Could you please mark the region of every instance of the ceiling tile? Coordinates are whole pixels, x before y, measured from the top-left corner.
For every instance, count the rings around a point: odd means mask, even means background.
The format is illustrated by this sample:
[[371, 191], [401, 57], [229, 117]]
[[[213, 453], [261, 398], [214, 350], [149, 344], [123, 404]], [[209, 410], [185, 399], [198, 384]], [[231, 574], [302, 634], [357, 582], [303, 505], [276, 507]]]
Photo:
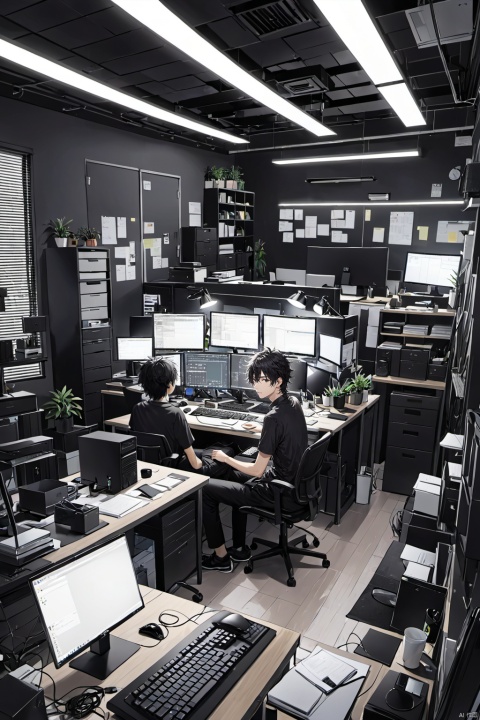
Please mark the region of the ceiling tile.
[[243, 47], [258, 42], [257, 37], [251, 32], [243, 28], [235, 18], [230, 17], [210, 24], [210, 29], [231, 49]]
[[[366, 72], [362, 70], [355, 71], [344, 73], [338, 72], [337, 76], [342, 82], [346, 86], [369, 82], [370, 79]], [[341, 66], [337, 69], [341, 70]]]
[[108, 62], [104, 62], [105, 67], [119, 74], [125, 74], [140, 71], [175, 61], [178, 57], [184, 59], [184, 55], [172, 47], [168, 45], [164, 47], [159, 47], [146, 52], [140, 52], [133, 54], [129, 54], [125, 56]]
[[333, 52], [334, 57], [340, 65], [343, 65], [357, 62], [355, 57], [353, 55], [349, 50], [344, 50], [339, 52]]
[[340, 90], [336, 90], [328, 92], [326, 94], [330, 99], [334, 101], [347, 99], [352, 98], [352, 96], [350, 92], [346, 89], [338, 89]]
[[338, 41], [338, 37], [334, 30], [329, 26], [321, 28], [317, 28], [313, 30], [289, 36], [285, 38], [285, 42], [301, 55], [304, 48], [308, 48], [317, 47], [327, 42]]
[[213, 22], [224, 18], [231, 17], [231, 13], [223, 7], [223, 3], [218, 0], [209, 0], [202, 2], [198, 0], [164, 0], [165, 5], [192, 27], [196, 27], [203, 24]]
[[206, 69], [198, 72], [195, 72], [196, 77], [197, 77], [206, 83], [211, 82], [218, 80], [218, 75], [217, 75], [211, 71]]
[[178, 92], [170, 93], [163, 95], [163, 98], [168, 101], [174, 103], [178, 103], [183, 100], [187, 100], [192, 98], [201, 97], [207, 95], [212, 95], [218, 93], [215, 89], [208, 85], [204, 85], [201, 87], [184, 90]]
[[61, 60], [71, 55], [70, 51], [57, 45], [38, 35], [33, 34], [29, 34], [22, 37], [19, 41], [20, 44], [27, 49], [44, 57], [53, 61]]
[[403, 50], [412, 47], [416, 47], [416, 43], [411, 30], [409, 28], [404, 30], [394, 32], [389, 34], [388, 37], [390, 44], [394, 50]]
[[340, 110], [345, 114], [354, 114], [368, 112], [375, 112], [383, 110], [389, 110], [390, 108], [389, 104], [383, 99], [366, 102], [362, 102], [345, 106], [339, 105], [338, 108]]
[[371, 84], [356, 87], [352, 87], [349, 89], [352, 95], [356, 97], [359, 97], [371, 95], [378, 94], [378, 90], [374, 85], [370, 83]]
[[334, 42], [330, 42], [323, 45], [317, 47], [305, 48], [301, 50], [298, 54], [306, 61], [312, 57], [318, 57], [319, 55], [323, 55], [337, 53], [343, 49], [343, 45], [339, 40]]
[[9, 14], [9, 19], [33, 32], [39, 32], [77, 18], [80, 14], [71, 8], [66, 6], [59, 0], [43, 0], [45, 1], [37, 4]]
[[32, 6], [36, 4], [40, 4], [44, 0], [2, 0], [1, 6], [2, 14], [7, 15], [11, 13], [16, 12], [24, 8]]
[[267, 41], [259, 42], [244, 49], [244, 52], [261, 67], [267, 67], [271, 65], [279, 64], [296, 59], [296, 53], [282, 40], [276, 39]]
[[91, 13], [95, 13], [111, 7], [115, 7], [112, 0], [60, 0], [63, 4], [78, 11], [82, 15], [87, 15]]
[[93, 23], [105, 28], [116, 35], [120, 34], [142, 27], [142, 23], [138, 21], [132, 16], [128, 14], [118, 7], [115, 6], [101, 11], [93, 13], [89, 18]]
[[319, 65], [326, 69], [337, 67], [338, 63], [333, 56], [329, 53], [313, 57], [304, 61], [307, 66], [312, 65]]
[[[294, 61], [286, 63], [282, 63], [282, 64], [278, 66], [273, 66], [276, 67], [280, 70], [287, 70], [285, 71], [299, 69], [305, 67], [305, 63], [301, 60], [296, 60], [298, 61]], [[269, 68], [267, 69], [271, 70], [273, 69]]]
[[151, 80], [143, 83], [138, 83], [138, 88], [150, 94], [155, 95], [163, 96], [168, 93], [171, 93], [171, 89], [166, 84], [156, 81]]
[[62, 46], [71, 49], [91, 43], [103, 40], [112, 37], [112, 33], [105, 28], [94, 24], [87, 18], [79, 18], [42, 32], [42, 36]]
[[149, 82], [148, 76], [143, 73], [139, 72], [134, 72], [129, 74], [121, 75], [116, 75], [110, 80], [110, 84], [118, 88], [124, 88], [132, 86], [139, 85]]
[[[150, 50], [156, 48], [160, 47], [164, 44], [159, 37], [146, 28], [140, 28], [100, 42], [90, 44], [77, 48], [76, 51], [81, 55], [96, 62], [103, 63], [132, 54]], [[131, 70], [138, 69], [142, 68], [134, 68]]]
[[0, 17], [0, 35], [5, 39], [10, 39], [12, 40], [27, 34], [27, 32], [24, 28], [17, 24], [4, 17]]
[[191, 74], [196, 74], [198, 66], [192, 62], [182, 62], [178, 61], [155, 67], [145, 69], [144, 73], [155, 80], [162, 81], [185, 76]]
[[384, 15], [377, 18], [379, 24], [384, 33], [390, 33], [410, 28], [405, 11], [402, 11]]

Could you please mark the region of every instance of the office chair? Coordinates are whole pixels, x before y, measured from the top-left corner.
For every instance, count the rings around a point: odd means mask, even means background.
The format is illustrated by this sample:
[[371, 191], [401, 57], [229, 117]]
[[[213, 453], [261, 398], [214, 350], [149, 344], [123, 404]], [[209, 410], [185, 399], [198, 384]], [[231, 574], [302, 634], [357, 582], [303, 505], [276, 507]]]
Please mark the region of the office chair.
[[[245, 506], [240, 508], [241, 512], [254, 514], [279, 526], [279, 537], [278, 544], [261, 538], [254, 538], [250, 546], [254, 551], [258, 544], [265, 545], [268, 549], [252, 557], [244, 568], [244, 572], [248, 574], [252, 572], [254, 562], [279, 555], [283, 557], [288, 574], [287, 585], [293, 588], [296, 584], [293, 567], [290, 556], [294, 554], [305, 555], [322, 559], [322, 567], [327, 568], [331, 565], [325, 554], [317, 551], [307, 549], [309, 544], [305, 534], [288, 543], [288, 529], [293, 527], [295, 523], [306, 520], [312, 520], [317, 516], [319, 502], [322, 495], [320, 476], [331, 433], [327, 433], [306, 449], [301, 459], [293, 485], [281, 480], [274, 479], [270, 481], [274, 494], [274, 510]], [[295, 489], [295, 496], [299, 506], [298, 510], [286, 511], [282, 509], [281, 497], [284, 490]], [[313, 537], [313, 546], [318, 547], [320, 543], [317, 537], [306, 529], [305, 533]], [[301, 542], [302, 548], [297, 547]]]
[[132, 389], [127, 386], [123, 386], [123, 392], [126, 402], [129, 414], [137, 403], [142, 402], [142, 397], [143, 397], [142, 393], [137, 390]]

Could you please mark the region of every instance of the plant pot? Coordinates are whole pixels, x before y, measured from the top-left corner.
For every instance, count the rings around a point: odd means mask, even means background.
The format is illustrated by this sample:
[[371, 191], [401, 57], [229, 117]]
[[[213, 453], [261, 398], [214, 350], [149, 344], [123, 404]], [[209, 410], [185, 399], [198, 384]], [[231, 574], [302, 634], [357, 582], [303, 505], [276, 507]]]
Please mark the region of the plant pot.
[[204, 183], [204, 188], [206, 189], [210, 188], [214, 188], [214, 181], [212, 180], [205, 180]]
[[345, 395], [340, 395], [342, 396], [334, 396], [333, 399], [333, 407], [336, 409], [343, 409], [345, 406]]
[[327, 407], [333, 406], [332, 405], [332, 399], [330, 396], [322, 395], [322, 404]]
[[233, 180], [227, 180], [226, 183], [226, 188], [229, 189], [237, 189], [237, 181]]
[[67, 433], [72, 431], [74, 427], [74, 420], [73, 416], [65, 418], [62, 418], [55, 420], [55, 428], [57, 432], [62, 433]]
[[67, 247], [68, 238], [54, 237], [57, 247], [61, 247], [62, 248]]
[[87, 238], [86, 241], [86, 246], [89, 247], [96, 247], [97, 245], [97, 239], [95, 238]]
[[362, 401], [363, 402], [368, 402], [368, 395], [369, 393], [367, 389], [365, 390], [363, 390], [362, 396], [363, 394]]
[[359, 392], [354, 392], [350, 393], [350, 399], [349, 401], [351, 405], [359, 405], [362, 403], [363, 395], [363, 391], [357, 391]]
[[225, 181], [223, 180], [214, 180], [213, 183], [214, 183], [213, 187], [216, 188], [225, 188]]

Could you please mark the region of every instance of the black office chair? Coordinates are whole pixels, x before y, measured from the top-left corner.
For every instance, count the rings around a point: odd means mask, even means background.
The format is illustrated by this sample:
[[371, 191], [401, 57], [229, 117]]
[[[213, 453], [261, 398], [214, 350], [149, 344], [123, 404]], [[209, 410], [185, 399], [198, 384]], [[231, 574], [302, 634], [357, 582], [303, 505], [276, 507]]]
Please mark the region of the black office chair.
[[129, 430], [128, 434], [135, 436], [137, 439], [137, 458], [142, 461], [174, 468], [178, 467], [180, 459], [180, 454], [172, 452], [169, 442], [164, 435], [153, 433], [147, 433], [133, 430]]
[[[279, 479], [274, 479], [270, 482], [274, 492], [274, 510], [245, 506], [240, 508], [241, 512], [254, 514], [279, 526], [279, 537], [278, 544], [261, 538], [254, 538], [250, 546], [254, 551], [257, 547], [257, 543], [265, 545], [268, 549], [252, 557], [245, 566], [244, 571], [247, 575], [252, 572], [254, 562], [279, 555], [283, 557], [288, 574], [287, 585], [293, 588], [296, 584], [290, 555], [296, 554], [309, 556], [322, 559], [322, 567], [327, 568], [331, 565], [325, 554], [317, 551], [307, 549], [309, 545], [306, 534], [313, 536], [313, 546], [318, 547], [320, 542], [316, 536], [306, 529], [305, 534], [289, 543], [288, 538], [288, 529], [293, 527], [297, 522], [315, 519], [322, 494], [320, 478], [321, 471], [331, 434], [327, 433], [306, 449], [301, 459], [293, 485]], [[288, 511], [282, 510], [281, 494], [292, 487], [295, 491], [295, 495], [299, 506], [298, 510]], [[301, 542], [302, 548], [297, 547]]]
[[127, 386], [123, 386], [123, 392], [126, 402], [129, 414], [137, 403], [142, 402], [142, 397], [143, 397], [142, 393]]

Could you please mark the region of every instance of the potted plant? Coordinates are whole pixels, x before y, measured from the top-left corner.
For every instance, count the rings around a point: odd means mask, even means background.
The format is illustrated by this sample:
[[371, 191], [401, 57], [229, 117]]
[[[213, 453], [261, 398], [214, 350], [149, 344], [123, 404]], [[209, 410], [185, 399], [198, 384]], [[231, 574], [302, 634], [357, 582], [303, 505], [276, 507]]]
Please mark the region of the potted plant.
[[224, 177], [225, 179], [225, 169], [222, 167], [211, 166], [211, 173], [213, 180], [213, 187], [218, 188], [224, 188], [225, 186]]
[[333, 406], [333, 402], [332, 393], [333, 388], [331, 386], [327, 386], [324, 390], [322, 394], [322, 404], [327, 407]]
[[458, 284], [458, 273], [452, 272], [448, 279], [449, 279], [453, 287], [449, 290], [448, 303], [451, 308], [454, 308], [455, 306], [456, 297]]
[[212, 173], [212, 169], [209, 165], [205, 170], [204, 177], [204, 187], [207, 188], [213, 188], [214, 186], [214, 181]]
[[238, 167], [233, 166], [225, 171], [226, 185], [227, 189], [237, 189], [239, 186], [239, 182], [241, 179], [241, 168], [237, 166]]
[[72, 431], [74, 424], [74, 416], [81, 417], [82, 407], [79, 403], [82, 399], [74, 395], [73, 391], [65, 386], [60, 390], [49, 391], [53, 398], [44, 404], [43, 408], [47, 411], [45, 416], [47, 420], [54, 420], [57, 432], [66, 433]]
[[332, 388], [331, 394], [333, 401], [333, 407], [336, 409], [343, 409], [345, 405], [346, 394], [345, 391], [345, 386], [337, 386]]
[[257, 277], [262, 278], [265, 276], [266, 266], [266, 256], [265, 243], [260, 240], [255, 241], [254, 248], [254, 269]]
[[100, 239], [100, 234], [95, 228], [85, 227], [80, 227], [76, 234], [78, 238], [83, 240], [86, 246], [93, 247], [97, 246], [98, 242]]
[[69, 226], [73, 219], [67, 220], [63, 217], [54, 220], [50, 220], [48, 227], [50, 228], [52, 236], [53, 236], [58, 247], [67, 247], [68, 238], [71, 233]]
[[351, 382], [348, 388], [349, 398], [349, 403], [352, 405], [360, 405], [363, 401], [363, 380], [364, 376], [360, 373], [356, 373], [355, 377]]
[[351, 404], [360, 404], [360, 402], [368, 402], [368, 391], [371, 389], [372, 385], [371, 375], [366, 376], [360, 372], [355, 375], [354, 379], [351, 386], [355, 388], [355, 392], [362, 393], [362, 398], [359, 403], [353, 402]]

